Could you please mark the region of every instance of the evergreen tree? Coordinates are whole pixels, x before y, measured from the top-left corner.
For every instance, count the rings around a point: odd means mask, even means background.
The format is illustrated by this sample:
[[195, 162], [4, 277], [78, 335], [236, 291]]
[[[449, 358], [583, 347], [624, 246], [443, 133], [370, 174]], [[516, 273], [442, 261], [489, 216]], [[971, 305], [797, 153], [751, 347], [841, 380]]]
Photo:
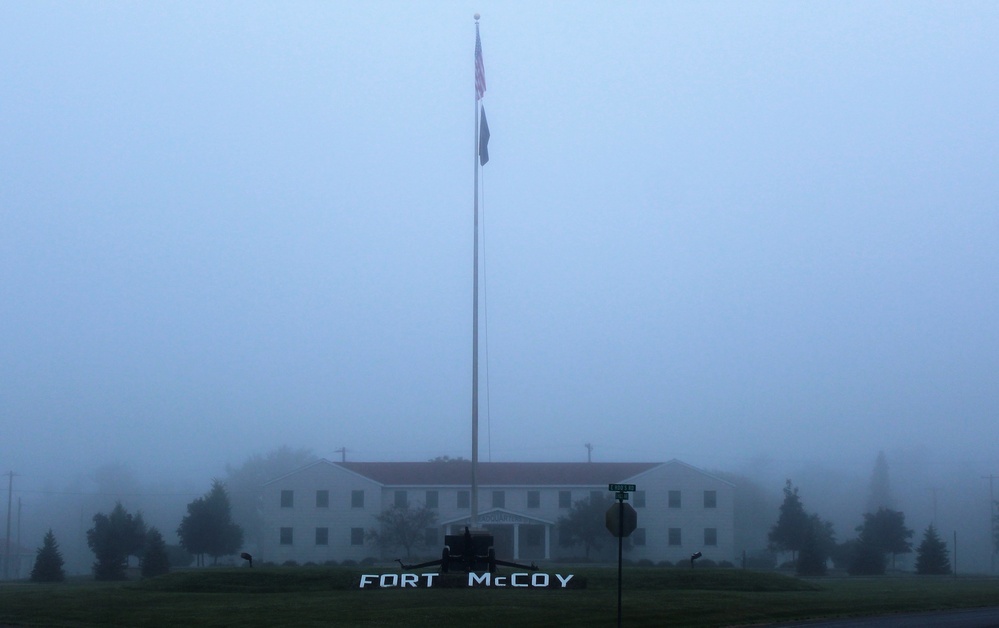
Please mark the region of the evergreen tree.
[[165, 542], [161, 533], [155, 527], [151, 527], [148, 531], [143, 555], [141, 561], [141, 573], [143, 577], [153, 577], [170, 572], [170, 565]]
[[887, 560], [885, 552], [879, 547], [861, 537], [856, 543], [852, 544], [853, 553], [848, 568], [849, 575], [884, 575], [887, 565]]
[[861, 533], [861, 540], [878, 548], [883, 552], [892, 556], [892, 567], [894, 568], [896, 555], [911, 552], [912, 546], [909, 540], [913, 535], [913, 531], [905, 527], [905, 513], [884, 508], [879, 508], [876, 513], [864, 513], [864, 524], [856, 529]]
[[37, 551], [35, 563], [30, 575], [30, 579], [35, 582], [62, 582], [66, 577], [63, 569], [64, 561], [55, 538], [53, 531], [49, 529], [43, 540], [43, 545]]
[[890, 487], [889, 474], [888, 466], [886, 457], [883, 451], [879, 451], [878, 455], [876, 459], [869, 486], [869, 493], [865, 510], [868, 513], [874, 513], [881, 509], [892, 509], [894, 504]]
[[936, 532], [935, 527], [931, 524], [926, 530], [922, 541], [917, 549], [916, 572], [922, 575], [945, 575], [951, 573], [949, 553], [946, 545]]
[[231, 520], [231, 508], [227, 492], [223, 483], [215, 478], [211, 489], [205, 496], [197, 498], [187, 506], [188, 514], [183, 519], [177, 531], [182, 547], [198, 557], [198, 565], [204, 565], [203, 555], [207, 554], [213, 558], [213, 562], [217, 564], [218, 557], [235, 554], [243, 544], [243, 530]]
[[125, 510], [121, 503], [117, 502], [115, 507], [109, 515], [98, 513], [93, 516], [94, 527], [87, 531], [87, 541], [97, 560], [93, 566], [95, 580], [119, 580], [124, 579], [129, 555], [140, 555], [145, 543], [146, 527], [141, 514], [132, 515]]
[[835, 538], [831, 522], [822, 520], [817, 514], [813, 514], [809, 519], [810, 524], [805, 532], [799, 556], [796, 565], [796, 573], [805, 576], [816, 576], [825, 575], [827, 571], [827, 561], [836, 545]]
[[794, 486], [789, 478], [784, 488], [784, 499], [779, 509], [779, 515], [777, 523], [771, 528], [768, 537], [771, 546], [778, 551], [790, 551], [792, 555], [792, 560], [796, 560], [798, 552], [801, 548], [812, 524], [809, 517], [805, 511], [801, 500], [798, 494], [798, 488]]

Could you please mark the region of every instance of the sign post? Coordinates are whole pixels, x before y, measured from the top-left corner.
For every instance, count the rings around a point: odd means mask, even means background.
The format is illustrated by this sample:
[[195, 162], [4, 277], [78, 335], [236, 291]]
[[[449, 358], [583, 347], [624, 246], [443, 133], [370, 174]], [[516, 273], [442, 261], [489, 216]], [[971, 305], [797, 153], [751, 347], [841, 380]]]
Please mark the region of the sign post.
[[607, 529], [618, 538], [618, 593], [617, 624], [619, 628], [622, 624], [622, 602], [623, 538], [631, 534], [637, 528], [637, 513], [630, 505], [625, 503], [629, 497], [629, 493], [636, 491], [636, 484], [609, 484], [608, 490], [614, 492], [618, 503], [609, 508], [605, 515]]

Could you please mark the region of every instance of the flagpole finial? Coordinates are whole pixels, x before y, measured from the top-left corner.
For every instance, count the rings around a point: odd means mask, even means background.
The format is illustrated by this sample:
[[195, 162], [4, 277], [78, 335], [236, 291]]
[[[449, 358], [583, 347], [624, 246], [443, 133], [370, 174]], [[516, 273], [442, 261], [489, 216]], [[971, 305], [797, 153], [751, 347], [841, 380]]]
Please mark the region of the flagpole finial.
[[480, 18], [480, 14], [479, 13], [475, 13], [473, 17], [477, 22]]

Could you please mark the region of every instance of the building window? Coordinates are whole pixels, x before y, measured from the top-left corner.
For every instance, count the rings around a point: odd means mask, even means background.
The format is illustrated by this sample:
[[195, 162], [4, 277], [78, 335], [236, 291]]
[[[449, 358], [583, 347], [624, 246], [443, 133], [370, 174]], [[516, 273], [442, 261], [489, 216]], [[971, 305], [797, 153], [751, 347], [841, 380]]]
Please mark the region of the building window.
[[364, 528], [353, 527], [350, 532], [351, 545], [363, 545], [364, 539]]
[[716, 508], [717, 504], [717, 494], [715, 490], [704, 490], [704, 508]]
[[328, 545], [329, 533], [329, 528], [325, 527], [317, 527], [315, 530], [315, 541], [316, 545]]
[[439, 506], [439, 495], [438, 491], [434, 490], [427, 490], [425, 498], [425, 506], [428, 508], [437, 509]]
[[540, 508], [540, 491], [532, 491], [527, 492], [527, 508]]
[[559, 508], [566, 509], [571, 508], [571, 491], [564, 490], [559, 492]]
[[668, 493], [668, 508], [681, 508], [681, 491], [677, 490], [670, 490]]
[[634, 494], [634, 507], [639, 508], [644, 508], [646, 505], [646, 495], [644, 490], [640, 491], [636, 491]]
[[394, 506], [401, 508], [406, 508], [408, 505], [408, 501], [407, 492], [403, 490], [397, 490], [394, 494]]
[[289, 527], [281, 527], [279, 541], [281, 545], [293, 545], [293, 528]]
[[353, 490], [351, 494], [351, 504], [352, 508], [364, 508], [364, 502], [365, 502], [363, 490]]
[[681, 528], [668, 528], [668, 544], [671, 546], [680, 546], [682, 541], [681, 536]]
[[470, 508], [470, 495], [469, 491], [460, 490], [457, 494], [457, 508], [462, 509], [466, 509]]
[[437, 528], [430, 527], [432, 528], [426, 528], [424, 533], [425, 537], [425, 543], [428, 547], [433, 548], [439, 544], [438, 533]]
[[294, 500], [294, 490], [282, 490], [280, 496], [280, 504], [282, 508], [292, 508]]
[[505, 508], [505, 491], [492, 491], [492, 507], [497, 508]]
[[636, 528], [633, 532], [630, 538], [632, 543], [637, 546], [642, 546], [646, 545], [646, 528]]
[[316, 508], [329, 508], [329, 490], [316, 490]]
[[704, 546], [717, 546], [717, 528], [704, 528]]

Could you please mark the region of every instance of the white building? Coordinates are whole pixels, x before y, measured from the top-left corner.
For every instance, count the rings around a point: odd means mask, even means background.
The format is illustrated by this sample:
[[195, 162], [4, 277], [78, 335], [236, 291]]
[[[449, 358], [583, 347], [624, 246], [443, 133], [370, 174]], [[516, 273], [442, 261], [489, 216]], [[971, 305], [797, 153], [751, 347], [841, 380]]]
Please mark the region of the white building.
[[[637, 490], [628, 501], [638, 513], [638, 527], [630, 537], [629, 559], [678, 562], [699, 551], [706, 559], [736, 561], [733, 534], [734, 485], [675, 459], [664, 463], [479, 463], [477, 472], [479, 489], [479, 527], [487, 528], [494, 536], [496, 555], [504, 560], [539, 561], [582, 554], [582, 549], [559, 547], [557, 521], [568, 514], [573, 503], [594, 495], [613, 497], [607, 486], [612, 483], [636, 484]], [[470, 463], [465, 461], [406, 463], [317, 461], [264, 484], [264, 535], [257, 559], [280, 564], [293, 559], [296, 563], [395, 558], [398, 552], [385, 553], [365, 537], [368, 530], [378, 528], [377, 515], [394, 505], [426, 506], [438, 511], [437, 525], [425, 531], [430, 548], [421, 555], [438, 555], [446, 534], [461, 532], [470, 521]]]

